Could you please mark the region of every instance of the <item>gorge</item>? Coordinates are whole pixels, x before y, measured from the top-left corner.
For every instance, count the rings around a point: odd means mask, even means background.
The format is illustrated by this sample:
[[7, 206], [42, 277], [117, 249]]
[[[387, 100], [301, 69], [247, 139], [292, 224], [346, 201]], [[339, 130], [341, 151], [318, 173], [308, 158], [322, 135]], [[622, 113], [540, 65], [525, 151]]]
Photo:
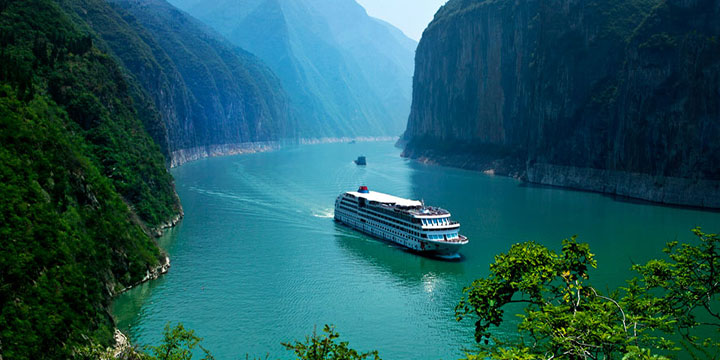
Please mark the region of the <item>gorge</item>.
[[[620, 286], [629, 265], [661, 256], [661, 243], [679, 238], [691, 228], [720, 224], [720, 113], [720, 0], [451, 0], [439, 10], [418, 44], [389, 23], [371, 17], [352, 0], [0, 0], [0, 359], [85, 359], [86, 351], [111, 345], [119, 327], [144, 344], [153, 342], [164, 322], [189, 320], [189, 327], [200, 329], [220, 356], [237, 357], [244, 351], [280, 353], [279, 342], [303, 337], [314, 325], [334, 322], [364, 349], [378, 348], [393, 358], [408, 358], [420, 352], [432, 358], [460, 356], [472, 329], [455, 321], [452, 310], [466, 285], [484, 273], [495, 256], [519, 241], [535, 240], [551, 248], [575, 231], [611, 266], [593, 275], [600, 283]], [[338, 193], [357, 186], [359, 181], [388, 192], [452, 207], [472, 240], [464, 257], [455, 263], [420, 257], [346, 231], [332, 221], [332, 201]], [[690, 207], [672, 207], [643, 202], [615, 201], [597, 194], [531, 185], [561, 186]], [[390, 141], [370, 143], [362, 140], [394, 139], [404, 131], [402, 157]], [[499, 177], [422, 163], [434, 163], [510, 176]], [[175, 268], [157, 282], [136, 286], [167, 271], [171, 255]], [[350, 161], [363, 153], [370, 165], [360, 168]], [[256, 152], [243, 157], [205, 158]]]

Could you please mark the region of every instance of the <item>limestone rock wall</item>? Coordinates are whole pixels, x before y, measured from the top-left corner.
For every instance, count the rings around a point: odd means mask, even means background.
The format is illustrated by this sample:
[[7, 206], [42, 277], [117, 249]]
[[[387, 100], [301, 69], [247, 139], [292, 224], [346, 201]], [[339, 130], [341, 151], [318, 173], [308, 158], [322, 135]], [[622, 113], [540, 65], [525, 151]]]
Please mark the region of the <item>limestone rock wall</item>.
[[720, 1], [716, 0], [479, 0], [450, 0], [436, 15], [417, 48], [412, 111], [404, 138], [405, 156], [429, 159], [442, 163], [515, 176], [534, 182], [611, 193], [672, 204], [719, 207], [720, 145], [720, 127]]

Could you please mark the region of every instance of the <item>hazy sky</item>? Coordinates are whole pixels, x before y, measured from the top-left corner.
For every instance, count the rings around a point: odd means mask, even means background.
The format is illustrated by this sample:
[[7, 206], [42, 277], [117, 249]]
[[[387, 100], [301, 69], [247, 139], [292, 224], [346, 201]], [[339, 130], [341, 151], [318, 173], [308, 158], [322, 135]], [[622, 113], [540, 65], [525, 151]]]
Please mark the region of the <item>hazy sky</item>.
[[432, 19], [435, 13], [448, 0], [355, 0], [359, 3], [366, 9], [369, 15], [386, 21], [401, 29], [408, 37], [419, 40], [423, 31], [427, 25]]

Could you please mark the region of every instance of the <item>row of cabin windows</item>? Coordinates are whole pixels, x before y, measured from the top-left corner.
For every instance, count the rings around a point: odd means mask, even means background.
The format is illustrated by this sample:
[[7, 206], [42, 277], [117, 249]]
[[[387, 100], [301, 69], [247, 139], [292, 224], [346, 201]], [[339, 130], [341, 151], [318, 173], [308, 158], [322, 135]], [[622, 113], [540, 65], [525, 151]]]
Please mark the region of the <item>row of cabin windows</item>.
[[[413, 235], [431, 239], [443, 239], [443, 235], [430, 235], [422, 234], [416, 231], [410, 230], [404, 227], [396, 225], [395, 223], [397, 220], [375, 213], [371, 211], [366, 211], [367, 215], [365, 216], [371, 215], [371, 219], [384, 224], [393, 228], [402, 230], [409, 233]], [[421, 219], [424, 221], [428, 220], [426, 224], [435, 224], [439, 225], [448, 224], [449, 222], [447, 218], [443, 218], [439, 219]], [[459, 235], [457, 232], [448, 234], [448, 238], [455, 238]], [[344, 204], [340, 204], [340, 207], [350, 211], [355, 212], [354, 211], [345, 207]], [[376, 218], [381, 218], [389, 221], [384, 221]], [[430, 220], [436, 220], [435, 222], [431, 222]], [[400, 223], [403, 225], [408, 226], [408, 225]], [[446, 221], [439, 221], [444, 220]]]
[[447, 239], [451, 239], [458, 238], [460, 233], [454, 232], [443, 235], [433, 234], [421, 234], [417, 232], [413, 231], [408, 231], [405, 229], [396, 225], [377, 219], [370, 219], [373, 220], [389, 227], [404, 231], [398, 231], [380, 226], [384, 230], [399, 236], [406, 236], [408, 233], [412, 235], [419, 236], [433, 240], [443, 240], [447, 235]]
[[[374, 215], [379, 216], [393, 222], [397, 222], [402, 223], [394, 217], [400, 217], [407, 221], [414, 223], [422, 223], [422, 225], [429, 226], [433, 225], [438, 226], [447, 225], [451, 224], [449, 218], [418, 219], [401, 214], [398, 214], [391, 210], [378, 207], [372, 211], [387, 213], [388, 215], [392, 215], [392, 217], [386, 217], [378, 213]], [[341, 202], [353, 206], [357, 206], [357, 203], [346, 198], [342, 198]], [[372, 201], [370, 203], [376, 203], [378, 202]], [[370, 211], [369, 209], [365, 211]]]
[[[443, 235], [439, 235], [429, 234], [428, 237], [429, 239], [434, 240], [440, 240], [444, 239], [444, 236]], [[452, 232], [454, 233], [450, 233], [446, 234], [448, 239], [451, 239], [459, 237], [458, 232]]]
[[[385, 231], [401, 237], [407, 237], [407, 233], [403, 232], [396, 231], [382, 226], [378, 226]], [[377, 222], [382, 223], [387, 226], [393, 227], [399, 229], [401, 229], [400, 228], [391, 224], [385, 223], [384, 221], [375, 219], [370, 219]], [[415, 235], [419, 235], [419, 233], [414, 232], [410, 231], [411, 234]], [[353, 222], [353, 223], [357, 223], [359, 226], [360, 224], [354, 221]]]
[[[416, 236], [420, 236], [420, 233], [415, 231], [409, 230], [406, 229], [402, 227], [382, 220], [370, 217], [370, 219], [395, 229], [403, 230], [402, 234], [408, 233]], [[402, 233], [395, 233], [397, 234], [401, 234]], [[385, 229], [388, 230], [390, 229]]]
[[449, 225], [450, 223], [449, 218], [433, 218], [429, 219], [421, 219], [423, 225]]
[[336, 210], [343, 210], [352, 214], [355, 214], [357, 211], [354, 209], [350, 208], [347, 206], [343, 204], [339, 204], [336, 208]]
[[345, 209], [343, 210], [351, 211], [349, 212], [354, 213], [358, 212], [356, 210], [351, 208], [346, 205], [342, 204], [341, 205], [340, 203], [339, 208]]
[[[412, 227], [409, 225], [403, 223], [396, 219], [392, 218], [379, 214], [374, 211], [365, 208], [365, 212], [369, 215], [387, 220], [387, 222], [382, 220], [374, 219], [373, 220], [381, 222], [389, 226], [406, 231], [416, 236], [420, 236], [419, 232], [406, 229], [405, 227]], [[348, 206], [341, 202], [338, 207], [354, 212], [356, 210], [348, 208]], [[404, 227], [398, 225], [400, 225], [406, 226]]]

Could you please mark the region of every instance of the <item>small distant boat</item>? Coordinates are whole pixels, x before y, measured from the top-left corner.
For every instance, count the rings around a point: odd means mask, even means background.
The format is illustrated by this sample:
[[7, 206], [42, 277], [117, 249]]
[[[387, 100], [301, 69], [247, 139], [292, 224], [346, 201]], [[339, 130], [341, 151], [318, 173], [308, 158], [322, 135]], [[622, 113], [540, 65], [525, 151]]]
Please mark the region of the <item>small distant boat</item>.
[[364, 156], [360, 156], [354, 161], [356, 164], [357, 165], [366, 165], [366, 157]]

